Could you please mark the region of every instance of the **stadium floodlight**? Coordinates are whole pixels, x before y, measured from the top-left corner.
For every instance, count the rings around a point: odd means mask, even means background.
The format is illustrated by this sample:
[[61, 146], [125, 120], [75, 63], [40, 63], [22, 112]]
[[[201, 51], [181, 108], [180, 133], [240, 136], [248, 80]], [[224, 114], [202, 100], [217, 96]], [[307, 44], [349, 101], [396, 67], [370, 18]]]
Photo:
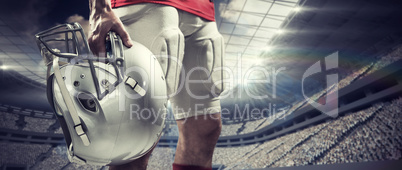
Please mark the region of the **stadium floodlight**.
[[279, 29], [275, 32], [279, 35], [284, 33], [284, 31], [280, 29]]
[[262, 49], [266, 52], [270, 52], [272, 49], [272, 47], [271, 46], [267, 46]]
[[297, 13], [301, 11], [302, 10], [301, 7], [297, 6], [292, 10]]

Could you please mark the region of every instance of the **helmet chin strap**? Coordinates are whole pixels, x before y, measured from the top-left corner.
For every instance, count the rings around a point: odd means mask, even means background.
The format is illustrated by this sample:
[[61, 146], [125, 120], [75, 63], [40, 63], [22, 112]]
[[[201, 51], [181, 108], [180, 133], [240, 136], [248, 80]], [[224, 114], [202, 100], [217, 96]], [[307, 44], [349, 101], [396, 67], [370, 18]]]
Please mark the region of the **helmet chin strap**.
[[126, 85], [127, 85], [133, 90], [141, 96], [145, 96], [146, 92], [146, 90], [141, 87], [136, 80], [135, 80], [129, 76], [128, 76], [124, 79], [123, 83], [124, 81]]
[[[58, 57], [54, 57], [53, 61], [53, 65], [54, 75], [56, 79], [58, 85], [62, 94], [63, 99], [69, 111], [69, 114], [74, 124], [74, 128], [77, 134], [80, 138], [85, 146], [89, 146], [90, 142], [90, 141], [87, 135], [84, 131], [80, 120], [73, 102], [69, 93], [62, 77], [59, 65], [59, 59]], [[64, 115], [62, 116], [66, 116], [68, 115]]]
[[[120, 67], [120, 69], [123, 69], [124, 67], [124, 59], [123, 44], [121, 38], [114, 32], [109, 32], [109, 36], [111, 44], [112, 54], [114, 57], [116, 65]], [[146, 90], [139, 85], [138, 82], [129, 76], [125, 75], [121, 75], [123, 78], [123, 82], [130, 87], [130, 88], [141, 96], [145, 96], [146, 92]], [[120, 70], [121, 73], [124, 73], [124, 70]], [[116, 54], [119, 50], [120, 54]], [[120, 75], [116, 75], [118, 76], [119, 79], [120, 77]], [[116, 73], [118, 72], [116, 69]]]

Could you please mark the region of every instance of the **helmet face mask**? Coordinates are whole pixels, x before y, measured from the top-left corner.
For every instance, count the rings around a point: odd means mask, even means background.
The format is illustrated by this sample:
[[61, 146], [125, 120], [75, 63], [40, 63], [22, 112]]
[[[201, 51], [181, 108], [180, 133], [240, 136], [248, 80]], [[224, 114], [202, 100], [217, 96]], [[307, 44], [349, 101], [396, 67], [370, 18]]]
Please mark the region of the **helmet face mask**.
[[[133, 47], [129, 48], [124, 47], [119, 37], [113, 33], [109, 33], [107, 58], [94, 57], [89, 50], [85, 35], [79, 23], [60, 25], [36, 34], [37, 43], [48, 68], [48, 99], [56, 114], [62, 127], [68, 147], [68, 154], [70, 161], [106, 165], [112, 165], [123, 164], [146, 154], [155, 146], [161, 135], [166, 116], [166, 87], [159, 86], [165, 82], [163, 71], [157, 60], [147, 48], [140, 44], [135, 42]], [[54, 73], [50, 74], [52, 68]], [[148, 111], [156, 111], [152, 113]]]
[[[59, 25], [49, 29], [36, 34], [36, 36], [38, 47], [41, 51], [42, 55], [51, 56], [49, 57], [45, 57], [45, 64], [48, 64], [50, 59], [48, 58], [58, 57], [71, 64], [77, 64], [86, 61], [91, 71], [97, 94], [98, 99], [100, 100], [110, 92], [112, 92], [109, 89], [105, 91], [101, 91], [98, 83], [98, 79], [95, 73], [95, 69], [94, 62], [103, 63], [107, 63], [114, 67], [117, 79], [115, 83], [109, 83], [115, 87], [122, 82], [122, 78], [123, 78], [118, 70], [118, 67], [123, 67], [124, 62], [123, 59], [124, 57], [123, 46], [119, 36], [116, 35], [112, 32], [109, 33], [109, 39], [107, 45], [107, 49], [110, 49], [107, 52], [107, 58], [102, 58], [93, 56], [90, 50], [87, 42], [86, 37], [81, 26], [77, 23], [72, 24], [67, 24]], [[115, 88], [109, 88], [112, 90]]]

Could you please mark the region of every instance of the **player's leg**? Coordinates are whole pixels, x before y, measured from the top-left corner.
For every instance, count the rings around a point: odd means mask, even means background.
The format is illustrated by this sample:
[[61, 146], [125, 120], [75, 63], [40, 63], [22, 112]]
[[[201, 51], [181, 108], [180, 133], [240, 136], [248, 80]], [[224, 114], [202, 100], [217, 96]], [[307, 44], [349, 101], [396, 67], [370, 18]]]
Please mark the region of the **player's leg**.
[[205, 116], [199, 116], [187, 118], [186, 120], [177, 120], [180, 135], [176, 151], [174, 163], [178, 166], [183, 165], [194, 165], [207, 168], [212, 168], [212, 159], [213, 153], [215, 146], [220, 134], [221, 128], [221, 124], [220, 113], [216, 113]]
[[[178, 27], [178, 14], [176, 9], [172, 7], [156, 4], [145, 3], [143, 4], [138, 4], [114, 9], [115, 14], [120, 17], [126, 29], [130, 35], [132, 40], [142, 44], [152, 51], [153, 54], [157, 57], [160, 62], [164, 72], [166, 73], [167, 81], [170, 85], [168, 88], [168, 93], [172, 93], [172, 90], [177, 84], [174, 78], [178, 77], [178, 75], [174, 75], [179, 73], [180, 68], [177, 62], [181, 63], [182, 56], [184, 51], [184, 38]], [[146, 169], [152, 151], [146, 154], [146, 155], [127, 164], [116, 166], [110, 166], [110, 169]]]
[[180, 80], [180, 84], [177, 95], [172, 98], [172, 106], [179, 129], [179, 138], [174, 163], [174, 168], [189, 165], [195, 165], [201, 168], [212, 168], [212, 157], [215, 146], [220, 134], [221, 128], [220, 102], [219, 95], [223, 89], [222, 78], [223, 80], [223, 40], [217, 29], [216, 23], [207, 21], [193, 15], [180, 11], [180, 28], [186, 38], [185, 51], [185, 55], [183, 61], [183, 65], [185, 76], [181, 75]]

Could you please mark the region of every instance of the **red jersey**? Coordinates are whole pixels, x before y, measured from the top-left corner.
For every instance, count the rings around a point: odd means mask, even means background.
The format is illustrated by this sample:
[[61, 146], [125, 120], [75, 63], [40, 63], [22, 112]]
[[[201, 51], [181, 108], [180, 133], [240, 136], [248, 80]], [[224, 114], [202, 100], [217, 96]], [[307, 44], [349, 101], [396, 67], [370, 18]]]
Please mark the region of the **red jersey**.
[[215, 21], [215, 17], [214, 4], [212, 0], [111, 0], [112, 9], [113, 8], [129, 5], [141, 3], [155, 3], [167, 5], [172, 6], [176, 8], [190, 13], [211, 21]]

